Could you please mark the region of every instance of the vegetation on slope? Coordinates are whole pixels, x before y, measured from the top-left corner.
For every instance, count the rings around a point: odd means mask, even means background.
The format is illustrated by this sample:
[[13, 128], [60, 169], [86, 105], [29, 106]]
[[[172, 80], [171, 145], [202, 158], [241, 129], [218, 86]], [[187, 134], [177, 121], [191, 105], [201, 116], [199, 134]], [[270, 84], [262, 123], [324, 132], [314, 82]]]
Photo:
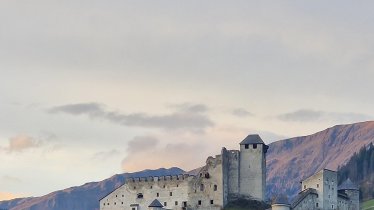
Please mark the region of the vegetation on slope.
[[365, 210], [374, 210], [374, 199], [370, 200], [369, 200], [365, 202], [362, 204], [362, 208], [360, 209]]
[[363, 148], [357, 153], [355, 153], [347, 163], [347, 164], [339, 168], [338, 171], [339, 182], [342, 182], [349, 178], [354, 182], [359, 184], [360, 192], [360, 199], [364, 201], [369, 200], [374, 198], [374, 146], [371, 142], [371, 144]]

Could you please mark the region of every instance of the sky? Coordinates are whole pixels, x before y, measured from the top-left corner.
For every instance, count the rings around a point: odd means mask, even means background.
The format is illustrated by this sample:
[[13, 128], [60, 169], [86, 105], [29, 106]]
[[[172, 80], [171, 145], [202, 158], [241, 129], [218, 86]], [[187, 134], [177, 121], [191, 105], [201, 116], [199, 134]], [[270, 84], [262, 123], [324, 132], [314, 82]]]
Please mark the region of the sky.
[[337, 124], [346, 124], [374, 119], [374, 58], [374, 1], [222, 1], [218, 0], [196, 1], [151, 1], [47, 0], [1, 0], [0, 8], [0, 200], [26, 196], [40, 196], [53, 191], [94, 181], [99, 181], [119, 173], [176, 166], [188, 171], [203, 165], [207, 157], [219, 154], [222, 147], [238, 150], [238, 143], [249, 134], [258, 133], [266, 143], [297, 136], [312, 134]]

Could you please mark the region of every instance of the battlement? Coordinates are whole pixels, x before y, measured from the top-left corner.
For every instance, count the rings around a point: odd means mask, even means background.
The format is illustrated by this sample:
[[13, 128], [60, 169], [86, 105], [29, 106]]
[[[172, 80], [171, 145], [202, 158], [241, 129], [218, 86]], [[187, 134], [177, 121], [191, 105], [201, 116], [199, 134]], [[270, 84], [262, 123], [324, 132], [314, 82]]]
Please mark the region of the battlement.
[[194, 175], [186, 174], [181, 174], [179, 175], [174, 175], [158, 176], [140, 177], [131, 177], [127, 178], [125, 183], [139, 183], [144, 182], [142, 183], [151, 182], [164, 182], [180, 180], [184, 180]]

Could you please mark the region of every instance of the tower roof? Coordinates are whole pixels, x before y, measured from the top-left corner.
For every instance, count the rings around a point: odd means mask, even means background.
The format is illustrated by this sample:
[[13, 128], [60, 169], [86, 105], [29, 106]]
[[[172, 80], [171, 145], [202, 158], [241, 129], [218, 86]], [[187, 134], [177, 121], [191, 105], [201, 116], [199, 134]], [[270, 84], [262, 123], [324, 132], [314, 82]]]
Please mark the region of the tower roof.
[[261, 138], [258, 134], [250, 134], [252, 135], [248, 135], [241, 143], [240, 141], [240, 145], [247, 144], [265, 144]]
[[289, 201], [287, 196], [283, 194], [276, 196], [272, 203], [275, 204], [282, 204], [289, 205]]
[[148, 207], [161, 207], [162, 209], [163, 205], [156, 199], [153, 201], [152, 202]]
[[338, 185], [338, 190], [359, 190], [357, 185], [355, 184], [348, 178], [347, 180], [343, 182], [339, 187]]

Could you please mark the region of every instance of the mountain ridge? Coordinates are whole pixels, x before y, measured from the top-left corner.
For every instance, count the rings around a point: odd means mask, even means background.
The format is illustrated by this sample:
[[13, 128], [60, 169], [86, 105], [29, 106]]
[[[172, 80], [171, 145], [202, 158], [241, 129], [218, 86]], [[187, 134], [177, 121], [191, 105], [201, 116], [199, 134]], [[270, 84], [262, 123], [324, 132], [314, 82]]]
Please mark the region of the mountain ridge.
[[[295, 137], [278, 141], [271, 143], [267, 155], [267, 197], [285, 193], [291, 197], [297, 194], [300, 187], [299, 183], [302, 179], [311, 175], [324, 168], [329, 168], [335, 170], [347, 161], [364, 146], [370, 143], [374, 142], [374, 121], [366, 121], [357, 123], [334, 126], [310, 135]], [[175, 175], [183, 173], [192, 173], [194, 170], [186, 172], [179, 168], [174, 167], [168, 169], [162, 168], [154, 170], [147, 169], [139, 172], [119, 174], [114, 175], [107, 179], [97, 182], [91, 182], [78, 186], [56, 191], [40, 197], [23, 198], [19, 198], [8, 201], [0, 201], [0, 209], [3, 208], [11, 210], [44, 210], [48, 209], [59, 210], [73, 209], [80, 210], [99, 210], [99, 199], [123, 184], [128, 177], [140, 177], [170, 175]]]

